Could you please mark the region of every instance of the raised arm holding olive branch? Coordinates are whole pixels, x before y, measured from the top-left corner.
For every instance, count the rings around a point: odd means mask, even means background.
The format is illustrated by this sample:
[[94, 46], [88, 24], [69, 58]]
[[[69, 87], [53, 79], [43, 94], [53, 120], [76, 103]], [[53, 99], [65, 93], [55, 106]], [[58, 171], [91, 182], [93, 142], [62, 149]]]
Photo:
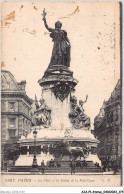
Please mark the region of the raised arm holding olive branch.
[[47, 12], [45, 12], [45, 8], [44, 8], [43, 12], [42, 16], [43, 14], [43, 19], [42, 19], [44, 22], [44, 24], [47, 30], [51, 32], [55, 29], [53, 29], [48, 27], [48, 25], [46, 19]]

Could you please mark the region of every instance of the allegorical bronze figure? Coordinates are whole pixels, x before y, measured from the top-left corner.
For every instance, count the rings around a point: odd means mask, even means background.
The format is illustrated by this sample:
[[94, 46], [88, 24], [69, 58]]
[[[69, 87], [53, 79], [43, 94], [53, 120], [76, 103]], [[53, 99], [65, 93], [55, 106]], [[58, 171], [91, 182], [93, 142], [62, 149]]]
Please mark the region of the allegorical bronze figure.
[[61, 30], [62, 24], [60, 21], [57, 21], [55, 24], [55, 29], [49, 28], [46, 21], [46, 13], [44, 8], [43, 13], [43, 18], [44, 24], [46, 28], [50, 32], [50, 37], [51, 37], [53, 42], [54, 42], [52, 54], [51, 59], [49, 66], [60, 65], [62, 65], [68, 67], [70, 66], [70, 46], [71, 48], [70, 42], [67, 36], [67, 32], [65, 30]]

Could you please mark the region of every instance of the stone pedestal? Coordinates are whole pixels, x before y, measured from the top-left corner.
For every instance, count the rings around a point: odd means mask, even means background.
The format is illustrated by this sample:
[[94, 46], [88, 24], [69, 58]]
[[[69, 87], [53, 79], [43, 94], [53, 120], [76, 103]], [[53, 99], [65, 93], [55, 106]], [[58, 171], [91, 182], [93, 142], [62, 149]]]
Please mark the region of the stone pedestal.
[[70, 105], [70, 96], [72, 91], [74, 91], [74, 87], [75, 87], [78, 81], [77, 80], [73, 78], [72, 73], [69, 69], [65, 68], [62, 67], [64, 66], [57, 66], [56, 69], [50, 69], [46, 71], [43, 77], [43, 78], [38, 81], [40, 85], [42, 88], [42, 96], [45, 101], [47, 106], [51, 109], [51, 129], [58, 130], [65, 130], [72, 129], [72, 125], [69, 119]]
[[70, 107], [70, 94], [66, 97], [64, 101], [59, 100], [61, 99], [56, 98], [56, 97], [51, 89], [46, 90], [48, 91], [44, 90], [43, 93], [43, 98], [44, 98], [46, 103], [48, 107], [50, 107], [52, 111], [51, 112], [51, 129], [60, 130], [67, 129], [69, 129], [67, 128], [72, 129], [72, 124], [70, 122], [68, 115], [69, 115]]

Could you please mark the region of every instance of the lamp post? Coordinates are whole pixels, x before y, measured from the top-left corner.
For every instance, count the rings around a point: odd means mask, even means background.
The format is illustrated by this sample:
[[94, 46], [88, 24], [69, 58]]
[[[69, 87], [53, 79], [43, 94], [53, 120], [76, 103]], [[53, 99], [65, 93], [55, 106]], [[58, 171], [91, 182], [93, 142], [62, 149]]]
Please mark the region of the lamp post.
[[34, 140], [34, 154], [32, 168], [33, 173], [34, 172], [38, 172], [39, 171], [38, 168], [37, 160], [36, 155], [36, 140], [37, 134], [36, 127], [33, 132]]

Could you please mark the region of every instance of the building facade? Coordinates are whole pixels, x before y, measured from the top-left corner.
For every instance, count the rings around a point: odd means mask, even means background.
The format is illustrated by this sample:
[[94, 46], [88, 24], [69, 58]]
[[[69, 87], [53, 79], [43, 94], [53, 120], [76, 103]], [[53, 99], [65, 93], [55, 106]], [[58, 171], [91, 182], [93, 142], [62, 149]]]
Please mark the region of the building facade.
[[10, 138], [15, 137], [21, 137], [19, 136], [24, 135], [26, 136], [31, 130], [31, 108], [32, 100], [27, 96], [25, 91], [26, 81], [17, 82], [12, 74], [8, 71], [2, 70], [1, 75], [1, 126], [1, 138], [3, 143]]
[[110, 166], [115, 165], [121, 168], [122, 154], [122, 117], [121, 112], [122, 114], [121, 106], [122, 108], [121, 97], [121, 87], [120, 80], [119, 80], [112, 93], [108, 101], [104, 101], [101, 109], [100, 110], [99, 114], [95, 117], [94, 122], [94, 133], [95, 137], [97, 137], [100, 142], [98, 146], [98, 148], [97, 153], [98, 151], [98, 156], [102, 162], [103, 165], [105, 166], [112, 165]]

